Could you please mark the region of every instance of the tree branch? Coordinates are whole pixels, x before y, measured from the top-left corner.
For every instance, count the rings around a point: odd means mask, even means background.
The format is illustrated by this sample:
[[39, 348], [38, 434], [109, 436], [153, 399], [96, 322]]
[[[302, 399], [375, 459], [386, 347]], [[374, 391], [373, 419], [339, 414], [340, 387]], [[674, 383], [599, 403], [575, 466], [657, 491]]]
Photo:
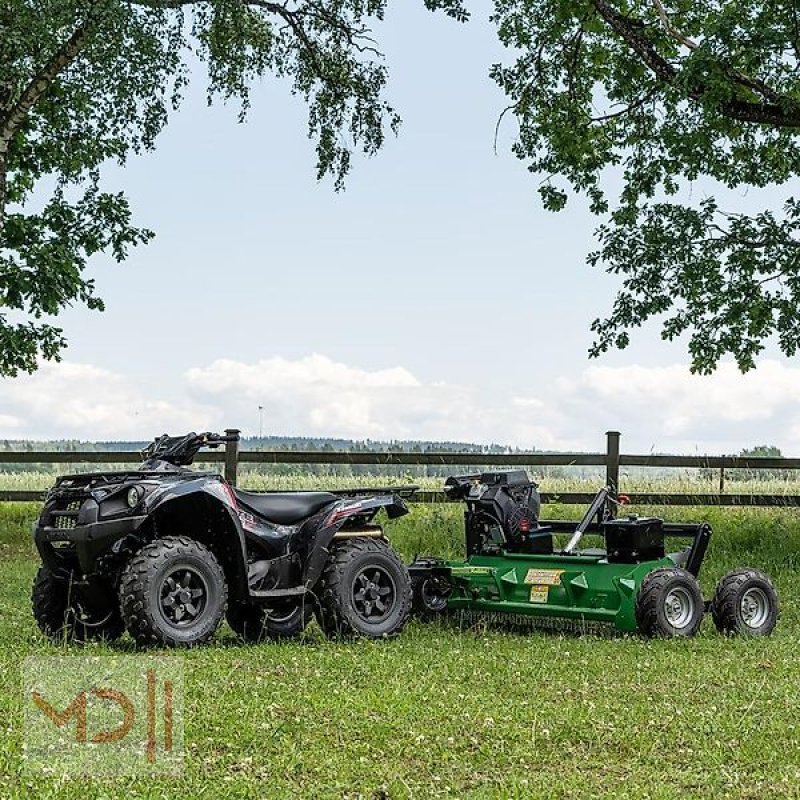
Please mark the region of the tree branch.
[[795, 0], [792, 0], [791, 4], [792, 22], [793, 32], [792, 45], [796, 58], [800, 61], [800, 25], [798, 22], [798, 15]]
[[[335, 28], [345, 35], [349, 44], [361, 52], [371, 52], [379, 56], [381, 54], [374, 48], [356, 43], [357, 38], [369, 41], [366, 28], [356, 30], [348, 26], [340, 20], [333, 18], [322, 9], [309, 1], [308, 8], [302, 7], [291, 9], [287, 5], [267, 0], [239, 0], [243, 6], [262, 10], [279, 17], [289, 26], [310, 58], [314, 72], [322, 80], [326, 80], [328, 76], [320, 60], [319, 49], [308, 34], [302, 20], [303, 16], [315, 16], [328, 24], [331, 28]], [[187, 6], [207, 4], [210, 0], [131, 0], [134, 5], [158, 9], [175, 9]]]
[[623, 116], [641, 107], [651, 99], [657, 93], [657, 89], [653, 87], [635, 102], [616, 112], [611, 112], [602, 116], [589, 118], [590, 123], [603, 122]]
[[[382, 57], [382, 53], [374, 46], [375, 40], [369, 36], [370, 29], [364, 26], [357, 28], [350, 26], [315, 2], [306, 1], [306, 9], [297, 12], [320, 19], [330, 27], [339, 31], [345, 38], [349, 46], [362, 53], [370, 53], [378, 57]], [[368, 46], [359, 42], [370, 42]], [[307, 9], [313, 9], [310, 13]]]
[[25, 120], [28, 114], [35, 104], [48, 90], [53, 81], [65, 67], [75, 59], [87, 41], [91, 31], [91, 22], [87, 21], [74, 30], [69, 38], [31, 80], [0, 122], [0, 162], [4, 160], [7, 153], [10, 140]]
[[652, 4], [656, 10], [664, 29], [671, 37], [691, 50], [697, 49], [698, 44], [686, 36], [676, 28], [672, 24], [668, 17], [663, 5], [659, 0], [651, 0]]
[[326, 75], [319, 58], [318, 48], [311, 40], [305, 28], [300, 20], [298, 11], [291, 11], [284, 6], [265, 0], [240, 0], [243, 4], [263, 9], [282, 17], [292, 30], [307, 52], [317, 75], [320, 79], [325, 79]]
[[[781, 95], [761, 82], [736, 73], [729, 73], [730, 79], [770, 98], [771, 102], [755, 102], [739, 99], [723, 101], [716, 104], [717, 111], [722, 115], [741, 122], [749, 122], [787, 128], [800, 128], [800, 105], [796, 100]], [[679, 70], [656, 50], [655, 46], [644, 34], [644, 23], [640, 20], [623, 15], [606, 0], [592, 0], [593, 5], [600, 16], [611, 28], [645, 64], [662, 83], [674, 84], [679, 76]], [[701, 102], [705, 100], [710, 87], [701, 82], [688, 89], [689, 98]]]

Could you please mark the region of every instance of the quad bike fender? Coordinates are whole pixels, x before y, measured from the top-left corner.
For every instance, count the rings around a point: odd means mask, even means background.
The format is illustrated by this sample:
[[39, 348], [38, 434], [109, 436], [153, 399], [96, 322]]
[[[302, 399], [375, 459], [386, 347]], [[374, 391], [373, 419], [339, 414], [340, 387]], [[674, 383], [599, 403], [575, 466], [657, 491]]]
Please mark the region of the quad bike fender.
[[247, 561], [245, 538], [235, 498], [228, 485], [220, 480], [210, 480], [206, 477], [157, 488], [146, 500], [147, 518], [154, 520], [156, 529], [163, 528], [163, 519], [175, 520], [170, 527], [179, 529], [186, 535], [209, 547], [220, 562], [225, 573], [229, 594], [233, 599], [244, 600], [248, 598]]
[[331, 545], [337, 535], [349, 535], [347, 531], [352, 530], [352, 535], [379, 536], [383, 537], [383, 530], [378, 526], [368, 524], [381, 509], [385, 509], [388, 517], [392, 520], [408, 513], [408, 507], [400, 496], [392, 494], [343, 500], [327, 511], [315, 533], [309, 549], [310, 555], [307, 561], [304, 577], [304, 586], [310, 591], [319, 579], [330, 554]]

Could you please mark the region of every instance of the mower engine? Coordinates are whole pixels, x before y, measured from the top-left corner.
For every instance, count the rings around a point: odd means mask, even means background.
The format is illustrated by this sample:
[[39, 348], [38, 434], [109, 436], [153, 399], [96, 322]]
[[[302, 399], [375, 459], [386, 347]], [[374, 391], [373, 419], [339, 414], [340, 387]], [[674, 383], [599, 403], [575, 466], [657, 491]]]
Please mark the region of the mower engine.
[[540, 499], [537, 484], [531, 481], [524, 469], [505, 472], [482, 473], [477, 475], [454, 476], [447, 479], [444, 489], [450, 499], [465, 501], [467, 508], [465, 515], [466, 548], [468, 557], [472, 555], [498, 553], [502, 551], [532, 553], [552, 553], [553, 547], [552, 536], [548, 529], [541, 529], [539, 525]]

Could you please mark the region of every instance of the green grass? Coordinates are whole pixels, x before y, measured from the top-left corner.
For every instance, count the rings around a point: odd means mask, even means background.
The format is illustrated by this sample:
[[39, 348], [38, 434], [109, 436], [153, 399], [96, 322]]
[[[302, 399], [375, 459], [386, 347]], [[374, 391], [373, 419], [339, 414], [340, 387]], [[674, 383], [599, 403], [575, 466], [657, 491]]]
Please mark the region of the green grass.
[[[300, 642], [241, 647], [226, 627], [211, 646], [185, 653], [187, 710], [185, 771], [179, 778], [67, 779], [31, 777], [21, 771], [19, 667], [26, 655], [133, 652], [127, 637], [114, 646], [66, 647], [51, 645], [39, 636], [30, 614], [28, 596], [36, 561], [29, 533], [35, 506], [4, 504], [0, 516], [0, 797], [119, 798], [596, 797], [800, 797], [800, 663], [796, 651], [800, 625], [800, 517], [792, 511], [670, 510], [671, 519], [710, 518], [716, 532], [703, 577], [706, 593], [726, 568], [751, 563], [773, 574], [781, 594], [784, 612], [776, 635], [764, 641], [720, 638], [709, 619], [693, 641], [646, 641], [616, 636], [580, 636], [569, 633], [508, 631], [482, 622], [468, 626], [412, 623], [396, 641], [331, 644], [313, 626]], [[459, 507], [419, 507], [391, 526], [392, 539], [407, 558], [420, 551], [451, 555], [459, 552], [461, 513]], [[578, 509], [547, 509], [565, 517]]]

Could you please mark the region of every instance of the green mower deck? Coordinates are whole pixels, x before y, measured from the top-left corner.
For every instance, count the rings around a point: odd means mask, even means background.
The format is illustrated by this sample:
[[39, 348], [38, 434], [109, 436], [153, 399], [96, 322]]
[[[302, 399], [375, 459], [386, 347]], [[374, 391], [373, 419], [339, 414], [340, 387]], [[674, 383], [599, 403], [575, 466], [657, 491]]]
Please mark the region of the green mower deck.
[[669, 558], [635, 564], [610, 564], [603, 558], [596, 556], [552, 556], [508, 553], [496, 556], [473, 556], [466, 562], [447, 562], [443, 565], [452, 580], [452, 592], [448, 599], [448, 609], [524, 614], [536, 617], [556, 617], [574, 620], [612, 623], [619, 631], [637, 631], [635, 601], [642, 581], [648, 574], [661, 567], [675, 567], [675, 562]]

